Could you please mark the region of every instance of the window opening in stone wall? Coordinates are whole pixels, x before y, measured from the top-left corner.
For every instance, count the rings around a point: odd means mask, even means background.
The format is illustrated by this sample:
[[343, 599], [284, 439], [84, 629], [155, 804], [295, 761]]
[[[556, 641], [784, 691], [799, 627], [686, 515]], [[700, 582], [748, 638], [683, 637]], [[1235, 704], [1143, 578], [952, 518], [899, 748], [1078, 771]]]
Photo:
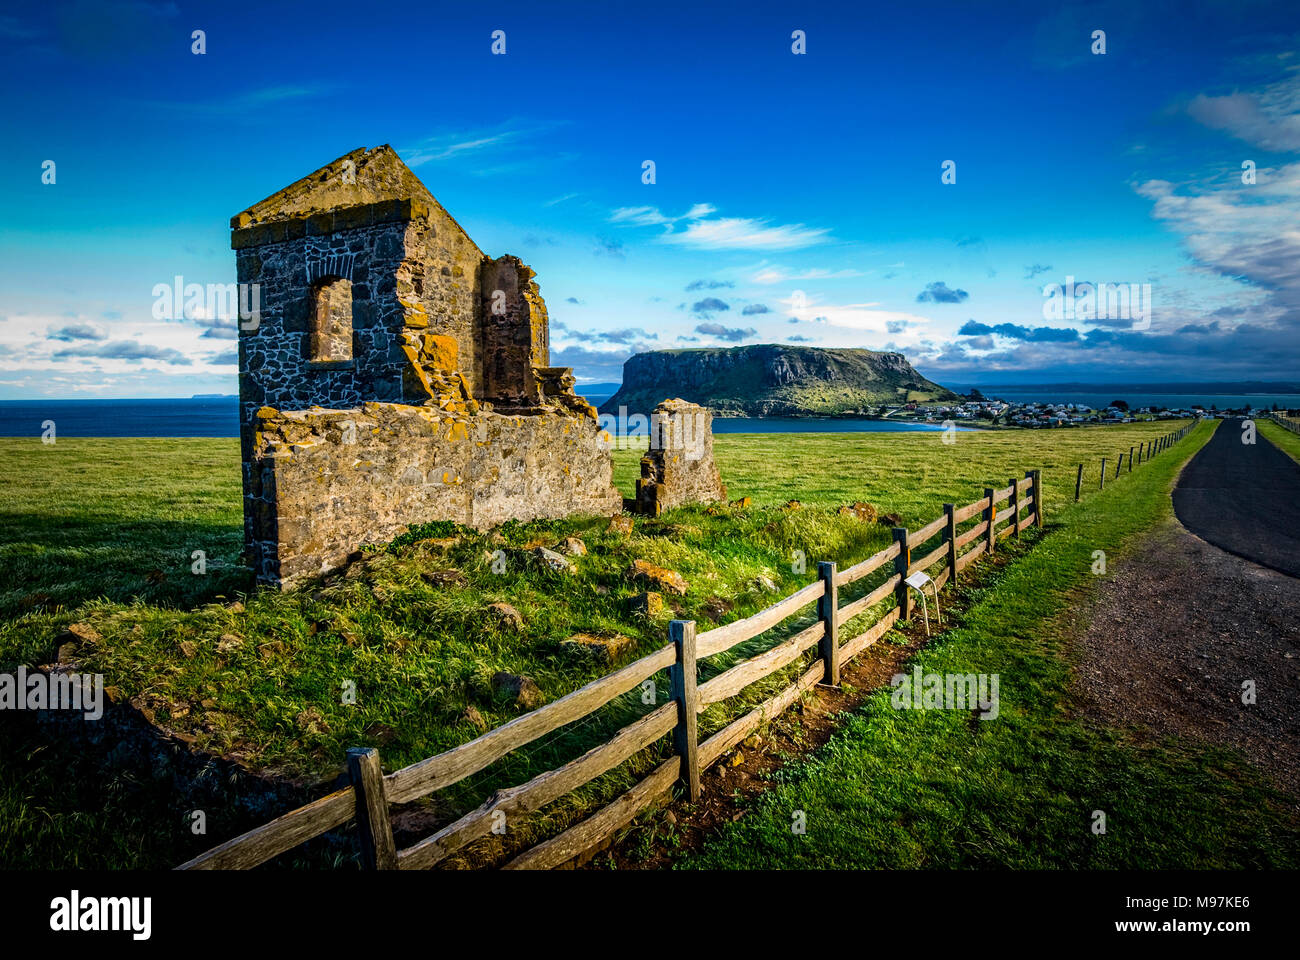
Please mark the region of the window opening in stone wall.
[[353, 358], [352, 343], [352, 285], [350, 280], [342, 278], [329, 278], [316, 285], [314, 289], [310, 331], [309, 358], [311, 362], [326, 363], [350, 362]]

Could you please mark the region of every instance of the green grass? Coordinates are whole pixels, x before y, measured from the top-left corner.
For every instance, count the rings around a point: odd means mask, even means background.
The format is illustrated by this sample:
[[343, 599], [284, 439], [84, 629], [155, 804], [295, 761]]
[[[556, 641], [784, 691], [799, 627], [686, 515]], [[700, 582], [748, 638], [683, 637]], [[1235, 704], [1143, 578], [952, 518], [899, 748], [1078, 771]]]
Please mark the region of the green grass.
[[[667, 619], [677, 614], [711, 625], [710, 605], [729, 607], [719, 622], [750, 614], [811, 580], [818, 558], [853, 563], [888, 544], [888, 528], [837, 515], [834, 506], [862, 498], [914, 525], [937, 517], [943, 502], [965, 503], [1033, 467], [1043, 468], [1049, 515], [1073, 498], [1075, 464], [1087, 459], [1094, 484], [1098, 459], [1175, 428], [1167, 423], [1067, 430], [960, 434], [950, 446], [937, 434], [721, 435], [715, 440], [718, 460], [732, 497], [753, 496], [752, 510], [684, 508], [653, 522], [640, 520], [630, 539], [609, 533], [602, 517], [511, 525], [491, 535], [461, 530], [451, 546], [417, 542], [448, 532], [435, 525], [373, 552], [347, 576], [288, 594], [254, 592], [231, 604], [246, 575], [238, 566], [241, 532], [236, 442], [225, 440], [62, 440], [52, 448], [31, 440], [0, 440], [1, 582], [0, 669], [50, 660], [59, 631], [72, 621], [91, 624], [105, 640], [81, 651], [84, 671], [102, 672], [119, 693], [148, 709], [161, 725], [193, 737], [199, 749], [238, 757], [250, 767], [326, 781], [339, 772], [346, 747], [377, 743], [390, 770], [476, 737], [465, 708], [472, 706], [494, 727], [520, 713], [493, 695], [489, 680], [496, 671], [527, 673], [552, 700], [610, 669], [573, 653], [562, 642], [574, 631], [627, 634], [640, 656], [665, 643]], [[0, 794], [0, 861], [41, 865], [41, 851], [65, 850], [80, 864], [165, 866], [212, 843], [201, 838], [171, 836], [174, 799], [135, 778], [102, 795], [85, 782], [103, 775], [57, 745], [12, 741], [0, 745], [14, 775]], [[647, 708], [629, 696], [434, 798], [435, 809], [447, 815], [474, 805], [495, 787], [520, 781], [577, 754]], [[679, 570], [692, 587], [677, 609], [651, 621], [632, 613], [632, 598], [642, 590], [623, 575], [634, 558]], [[557, 802], [538, 821], [538, 832], [562, 827], [587, 805], [625, 788], [659, 755], [653, 751], [576, 796]], [[527, 546], [581, 536], [590, 550], [570, 578], [552, 574], [532, 563]], [[717, 728], [781, 682], [779, 676], [706, 713], [702, 733]], [[88, 806], [116, 827], [120, 842], [98, 846], [75, 841]], [[483, 611], [494, 601], [511, 602], [525, 617], [520, 635], [500, 629]], [[220, 840], [247, 822], [246, 810], [211, 811], [210, 836]], [[630, 494], [639, 452], [616, 452], [616, 481]], [[752, 643], [704, 665], [704, 678], [756, 650]], [[190, 572], [194, 549], [207, 552], [208, 574]], [[493, 574], [489, 558], [498, 549], [507, 559], [506, 575]], [[428, 575], [455, 570], [462, 581], [441, 587]], [[776, 581], [777, 595], [758, 589], [760, 575]], [[777, 506], [793, 497], [806, 505], [795, 512]], [[797, 550], [807, 559], [803, 573], [791, 569]]]
[[[749, 494], [757, 504], [780, 504], [793, 497], [804, 503], [837, 504], [859, 499], [871, 502], [885, 512], [897, 512], [910, 524], [934, 519], [944, 502], [967, 503], [979, 497], [984, 486], [1004, 487], [1012, 476], [1022, 477], [1028, 468], [1042, 469], [1048, 513], [1073, 500], [1077, 466], [1084, 462], [1084, 493], [1097, 489], [1101, 457], [1106, 457], [1111, 480], [1118, 455], [1124, 454], [1126, 476], [1129, 447], [1179, 429], [1184, 421], [1077, 428], [957, 432], [954, 444], [942, 443], [942, 432], [811, 434], [716, 434], [714, 455], [732, 498]], [[637, 475], [637, 451], [615, 451], [616, 484], [629, 492]]]
[[[805, 761], [784, 767], [742, 820], [730, 825], [683, 864], [693, 868], [1246, 868], [1296, 866], [1300, 861], [1300, 833], [1292, 804], [1266, 787], [1260, 775], [1232, 753], [1179, 739], [1143, 746], [1123, 731], [1097, 726], [1074, 713], [1071, 689], [1071, 642], [1081, 600], [1092, 586], [1092, 551], [1105, 550], [1113, 563], [1127, 545], [1172, 512], [1168, 493], [1180, 464], [1211, 434], [1204, 425], [1183, 444], [1128, 481], [1053, 516], [1048, 533], [1030, 553], [1005, 569], [955, 629], [912, 661], [925, 672], [999, 674], [1001, 715], [995, 720], [975, 721], [968, 712], [895, 710], [885, 689], [849, 715], [828, 743]], [[790, 829], [795, 810], [805, 812], [807, 827], [803, 836]], [[1106, 835], [1092, 833], [1094, 810], [1106, 813]]]
[[1255, 421], [1258, 432], [1285, 452], [1300, 463], [1300, 436], [1282, 428], [1273, 422], [1261, 418]]
[[[100, 597], [183, 607], [248, 585], [246, 573], [236, 568], [243, 545], [238, 441], [233, 439], [62, 439], [50, 446], [35, 439], [0, 437], [0, 618], [9, 619], [36, 610], [69, 607]], [[206, 552], [208, 575], [199, 578], [190, 572], [193, 550]]]

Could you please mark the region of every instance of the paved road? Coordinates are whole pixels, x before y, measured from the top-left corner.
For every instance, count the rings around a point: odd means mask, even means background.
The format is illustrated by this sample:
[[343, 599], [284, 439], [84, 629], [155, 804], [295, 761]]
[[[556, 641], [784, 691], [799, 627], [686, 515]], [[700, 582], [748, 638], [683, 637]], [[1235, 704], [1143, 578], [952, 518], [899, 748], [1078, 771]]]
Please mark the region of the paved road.
[[1222, 420], [1212, 438], [1185, 468], [1172, 497], [1178, 520], [1190, 531], [1221, 549], [1300, 578], [1300, 465], [1258, 433], [1254, 445], [1242, 443], [1244, 420]]

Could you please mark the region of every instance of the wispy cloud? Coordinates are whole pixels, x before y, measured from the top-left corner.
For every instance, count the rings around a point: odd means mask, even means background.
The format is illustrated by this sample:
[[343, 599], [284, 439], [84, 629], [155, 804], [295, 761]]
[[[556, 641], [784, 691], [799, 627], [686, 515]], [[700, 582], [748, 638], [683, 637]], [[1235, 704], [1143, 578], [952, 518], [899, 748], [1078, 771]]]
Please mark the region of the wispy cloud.
[[664, 231], [657, 237], [660, 242], [699, 249], [716, 250], [793, 250], [816, 245], [829, 239], [830, 230], [823, 228], [809, 227], [802, 224], [772, 225], [765, 219], [729, 217], [714, 218], [717, 207], [707, 203], [696, 203], [686, 213], [676, 216], [665, 215], [659, 208], [652, 206], [625, 207], [614, 209], [609, 218], [610, 222], [633, 226], [662, 226]]
[[127, 340], [129, 341], [115, 341], [95, 346], [88, 345], [71, 347], [56, 351], [52, 356], [54, 360], [79, 357], [133, 361], [152, 360], [175, 365], [190, 365], [193, 361], [178, 350]]
[[137, 101], [140, 105], [168, 111], [209, 116], [227, 116], [257, 113], [279, 105], [289, 106], [303, 100], [324, 96], [334, 91], [336, 86], [328, 84], [264, 86], [217, 99], [202, 101], [165, 101], [157, 100]]
[[721, 218], [712, 220], [701, 220], [690, 223], [684, 231], [667, 234], [662, 238], [665, 242], [702, 249], [761, 250], [788, 250], [808, 247], [824, 242], [829, 236], [829, 229], [808, 227], [800, 224], [770, 226], [765, 220], [745, 218]]
[[406, 154], [407, 166], [418, 166], [431, 162], [450, 159], [468, 153], [481, 151], [487, 148], [507, 143], [517, 138], [518, 131], [503, 131], [493, 135], [461, 139], [452, 134], [427, 138]]
[[857, 277], [862, 275], [861, 271], [847, 268], [836, 270], [821, 268], [815, 268], [798, 271], [792, 271], [776, 265], [762, 267], [750, 277], [751, 281], [762, 285], [809, 280], [830, 280]]
[[[526, 123], [516, 120], [510, 120], [492, 127], [467, 130], [442, 131], [426, 137], [398, 151], [409, 167], [417, 167], [432, 163], [447, 163], [472, 158], [477, 165], [473, 172], [480, 173], [503, 170], [523, 162], [522, 152], [529, 141], [553, 128], [558, 124]], [[548, 206], [570, 199], [577, 194], [568, 194], [551, 201]], [[484, 160], [489, 157], [496, 161], [492, 167], [482, 167]]]
[[1300, 73], [1255, 92], [1240, 92], [1219, 96], [1198, 95], [1187, 106], [1188, 114], [1207, 127], [1225, 132], [1258, 148], [1275, 152], [1300, 151]]
[[807, 297], [797, 302], [793, 296], [779, 301], [787, 307], [791, 323], [808, 322], [855, 330], [882, 333], [898, 333], [913, 327], [928, 325], [931, 321], [927, 317], [896, 310], [882, 309], [879, 302], [839, 304], [821, 303], [815, 298]]

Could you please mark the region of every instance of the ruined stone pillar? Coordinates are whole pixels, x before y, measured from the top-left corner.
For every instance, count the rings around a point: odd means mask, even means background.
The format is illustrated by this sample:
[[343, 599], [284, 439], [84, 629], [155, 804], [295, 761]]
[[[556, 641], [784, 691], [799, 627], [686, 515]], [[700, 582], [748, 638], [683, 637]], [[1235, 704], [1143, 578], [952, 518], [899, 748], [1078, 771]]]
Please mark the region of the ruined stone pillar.
[[641, 460], [641, 476], [637, 482], [636, 496], [637, 512], [657, 517], [662, 510], [687, 503], [723, 501], [728, 496], [713, 457], [712, 415], [703, 407], [678, 399], [661, 402], [650, 417], [650, 449]]

